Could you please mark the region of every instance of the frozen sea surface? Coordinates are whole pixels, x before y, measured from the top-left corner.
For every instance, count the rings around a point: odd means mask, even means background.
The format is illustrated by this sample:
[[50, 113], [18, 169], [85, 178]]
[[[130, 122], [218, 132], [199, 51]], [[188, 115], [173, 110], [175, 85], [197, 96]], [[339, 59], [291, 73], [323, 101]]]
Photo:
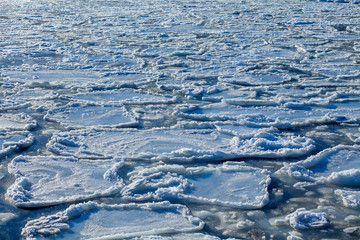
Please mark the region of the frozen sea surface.
[[0, 239], [112, 239], [116, 238], [149, 239], [360, 239], [360, 31], [360, 0], [216, 0], [174, 1], [154, 0], [134, 1], [74, 0], [1, 0], [0, 5]]

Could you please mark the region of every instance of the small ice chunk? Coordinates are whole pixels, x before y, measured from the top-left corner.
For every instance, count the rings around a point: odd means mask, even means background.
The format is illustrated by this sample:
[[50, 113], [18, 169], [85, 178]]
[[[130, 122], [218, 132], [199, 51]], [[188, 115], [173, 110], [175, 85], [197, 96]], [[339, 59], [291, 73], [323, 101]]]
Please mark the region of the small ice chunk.
[[131, 184], [127, 185], [122, 191], [124, 197], [132, 199], [142, 199], [148, 197], [173, 200], [177, 199], [184, 201], [196, 202], [202, 204], [214, 204], [235, 207], [245, 209], [256, 209], [265, 206], [269, 201], [269, 196], [267, 188], [271, 181], [270, 173], [264, 170], [247, 166], [241, 163], [226, 163], [220, 166], [194, 167], [185, 168], [180, 165], [164, 165], [156, 167], [142, 169], [129, 173]]
[[344, 206], [351, 208], [358, 209], [360, 208], [360, 191], [353, 191], [343, 190], [337, 189], [336, 191], [335, 189], [335, 194], [341, 196]]
[[2, 131], [27, 130], [32, 130], [36, 128], [37, 126], [37, 121], [27, 114], [25, 113], [16, 114], [4, 113], [0, 113], [0, 132]]
[[31, 134], [27, 132], [18, 132], [14, 131], [16, 132], [9, 132], [1, 133], [0, 131], [0, 157], [4, 157], [22, 149], [27, 148], [34, 144], [36, 140], [34, 136]]
[[301, 180], [316, 182], [327, 182], [333, 184], [342, 186], [355, 187], [360, 186], [360, 170], [359, 166], [360, 160], [360, 148], [357, 146], [350, 146], [340, 145], [335, 147], [323, 150], [323, 151], [304, 160], [296, 163], [287, 164], [276, 173], [286, 173], [295, 178]]
[[329, 224], [329, 222], [326, 217], [326, 214], [323, 212], [312, 210], [306, 210], [305, 208], [301, 208], [299, 209], [298, 209], [293, 213], [286, 216], [285, 221], [290, 224], [291, 227], [298, 230], [314, 229], [323, 228], [327, 227]]
[[12, 160], [8, 167], [9, 172], [15, 176], [15, 181], [8, 189], [6, 195], [7, 200], [19, 207], [38, 207], [49, 206], [68, 202], [72, 202], [104, 196], [110, 196], [119, 192], [123, 186], [123, 182], [121, 178], [116, 175], [116, 171], [124, 164], [122, 161], [116, 162], [109, 160], [80, 160], [68, 157], [44, 156], [18, 156]]
[[44, 217], [34, 220], [28, 222], [22, 231], [22, 236], [26, 238], [39, 237], [50, 237], [51, 235], [58, 234], [56, 239], [110, 239], [131, 238], [166, 234], [189, 233], [201, 230], [204, 226], [204, 222], [190, 214], [189, 210], [185, 206], [179, 205], [173, 205], [168, 202], [164, 202], [141, 204], [123, 204], [115, 205], [99, 204], [92, 202], [88, 202], [70, 206], [70, 207], [63, 211], [50, 216]]
[[350, 228], [345, 228], [344, 231], [345, 233], [350, 234], [354, 234], [358, 232], [359, 232], [360, 228], [360, 227], [348, 227]]
[[133, 115], [126, 110], [125, 106], [121, 105], [101, 105], [91, 104], [71, 103], [64, 107], [56, 109], [49, 110], [47, 114], [44, 117], [45, 120], [51, 121], [59, 123], [68, 129], [76, 129], [89, 127], [90, 128], [98, 128], [121, 127], [134, 127], [138, 126], [138, 122]]

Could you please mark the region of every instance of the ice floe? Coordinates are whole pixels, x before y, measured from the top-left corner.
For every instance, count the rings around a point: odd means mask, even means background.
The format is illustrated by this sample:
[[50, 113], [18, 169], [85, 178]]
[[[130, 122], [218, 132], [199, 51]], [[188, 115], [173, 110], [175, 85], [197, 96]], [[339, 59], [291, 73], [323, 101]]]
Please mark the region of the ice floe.
[[13, 113], [15, 114], [9, 113], [0, 113], [0, 132], [5, 131], [27, 130], [32, 130], [36, 128], [37, 126], [37, 121], [29, 115], [25, 113]]
[[[166, 202], [139, 204], [126, 204], [112, 205], [100, 204], [93, 202], [89, 202], [70, 206], [65, 210], [52, 215], [43, 217], [28, 222], [22, 231], [22, 236], [26, 238], [39, 237], [51, 237], [56, 234], [56, 239], [108, 239], [131, 238], [150, 236], [157, 235], [165, 235], [182, 233], [195, 232], [203, 229], [205, 223], [198, 218], [191, 216], [189, 211], [185, 206], [179, 205], [173, 205]], [[187, 237], [192, 235], [183, 235]]]
[[357, 103], [354, 103], [354, 108], [347, 110], [345, 105], [342, 106], [338, 104], [333, 107], [314, 107], [308, 108], [304, 107], [304, 103], [301, 103], [300, 106], [296, 103], [287, 102], [286, 104], [289, 108], [282, 106], [276, 106], [279, 104], [266, 100], [260, 100], [226, 99], [220, 103], [206, 104], [194, 106], [184, 106], [177, 108], [174, 114], [179, 117], [200, 121], [236, 121], [245, 122], [259, 125], [257, 126], [269, 127], [271, 126], [283, 129], [287, 128], [291, 128], [299, 126], [306, 126], [314, 124], [343, 123], [360, 123], [360, 108], [357, 107]]
[[25, 131], [21, 131], [17, 132], [18, 131], [13, 131], [11, 132], [0, 132], [0, 147], [1, 145], [0, 152], [0, 157], [4, 157], [22, 149], [27, 148], [34, 144], [36, 140], [34, 136], [30, 133]]
[[132, 114], [126, 110], [125, 106], [121, 104], [115, 105], [102, 105], [90, 103], [78, 103], [70, 103], [64, 107], [57, 108], [49, 110], [43, 118], [48, 121], [58, 122], [67, 129], [92, 128], [111, 128], [134, 127], [138, 126], [138, 122]]
[[210, 165], [206, 167], [192, 167], [186, 168], [180, 165], [166, 165], [150, 168], [141, 168], [129, 173], [131, 183], [124, 187], [122, 194], [124, 198], [133, 200], [156, 199], [173, 200], [177, 201], [194, 202], [201, 204], [212, 204], [235, 207], [245, 209], [254, 209], [264, 207], [269, 201], [269, 196], [267, 188], [271, 181], [269, 172], [240, 163], [226, 163], [219, 166]]
[[66, 99], [72, 99], [78, 101], [82, 101], [86, 103], [109, 104], [111, 103], [116, 104], [120, 103], [129, 105], [130, 104], [142, 105], [144, 104], [148, 105], [149, 104], [164, 104], [177, 103], [179, 100], [175, 97], [164, 95], [154, 94], [150, 92], [146, 92], [137, 90], [125, 89], [120, 90], [104, 91], [96, 91], [80, 93], [75, 94], [67, 96], [65, 95], [60, 96], [61, 98]]
[[330, 223], [326, 217], [326, 213], [320, 211], [314, 210], [307, 210], [304, 208], [299, 208], [301, 209], [297, 209], [294, 213], [289, 214], [285, 219], [289, 224], [289, 225], [295, 229], [301, 230], [312, 229], [323, 228], [327, 227]]
[[296, 179], [314, 182], [326, 182], [337, 185], [352, 187], [359, 187], [360, 183], [360, 171], [359, 167], [360, 155], [360, 151], [358, 146], [349, 146], [342, 145], [327, 149], [326, 149], [317, 154], [310, 157], [302, 161], [294, 163], [287, 164], [277, 172], [280, 174], [285, 173]]
[[343, 205], [350, 208], [359, 209], [360, 207], [360, 191], [354, 191], [337, 189], [336, 191], [335, 189], [335, 194], [341, 196], [342, 198]]
[[104, 196], [110, 196], [119, 192], [123, 186], [123, 182], [121, 177], [117, 175], [117, 170], [122, 167], [124, 161], [117, 162], [106, 160], [80, 160], [68, 157], [44, 156], [18, 156], [12, 160], [8, 167], [8, 171], [16, 177], [15, 181], [8, 189], [6, 193], [6, 198], [17, 207], [41, 207], [54, 205], [67, 202], [72, 202]]
[[50, 141], [47, 145], [48, 149], [56, 154], [71, 155], [82, 158], [99, 157], [106, 158], [120, 156], [131, 159], [175, 161], [210, 161], [243, 158], [265, 158], [296, 157], [308, 154], [313, 151], [316, 147], [313, 141], [309, 138], [288, 134], [283, 134], [277, 133], [275, 129], [271, 131], [259, 131], [255, 138], [244, 139], [226, 134], [222, 134], [215, 130], [211, 129], [188, 129], [174, 128], [172, 129], [160, 128], [149, 130], [127, 130], [83, 131], [75, 131], [59, 133], [54, 134]]

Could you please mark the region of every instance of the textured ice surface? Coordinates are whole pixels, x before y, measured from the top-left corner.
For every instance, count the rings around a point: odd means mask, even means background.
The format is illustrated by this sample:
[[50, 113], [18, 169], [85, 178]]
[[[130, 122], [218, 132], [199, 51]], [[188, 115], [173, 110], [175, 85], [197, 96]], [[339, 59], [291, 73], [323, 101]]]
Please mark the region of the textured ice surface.
[[[71, 156], [78, 162], [99, 163], [99, 170], [106, 171], [100, 163], [110, 162], [119, 157], [126, 157], [126, 164], [118, 172], [127, 186], [131, 186], [136, 171], [151, 169], [171, 163], [181, 165], [184, 169], [197, 168], [212, 169], [208, 179], [204, 177], [197, 182], [188, 174], [172, 171], [158, 171], [159, 179], [152, 175], [153, 186], [134, 192], [133, 201], [146, 203], [169, 193], [167, 200], [185, 204], [207, 223], [201, 233], [214, 235], [220, 238], [252, 239], [341, 239], [356, 238], [360, 221], [348, 216], [359, 216], [359, 209], [344, 206], [341, 199], [358, 191], [359, 157], [356, 145], [360, 144], [360, 70], [359, 65], [360, 53], [359, 0], [255, 0], [249, 1], [227, 0], [166, 1], [161, 0], [125, 1], [81, 0], [71, 1], [43, 0], [0, 0], [0, 139], [6, 144], [2, 148], [1, 165], [7, 167], [19, 152], [34, 157], [26, 157], [27, 161], [33, 160], [31, 177], [36, 174], [35, 156], [42, 158], [49, 155], [49, 149], [56, 154], [46, 166], [58, 163], [63, 166]], [[222, 168], [226, 160], [244, 161], [251, 167], [271, 172], [273, 180], [268, 189], [269, 199], [268, 207], [244, 211], [236, 207], [219, 204], [189, 201], [191, 184], [206, 184], [216, 176], [225, 181], [232, 179]], [[67, 203], [48, 208], [25, 210], [10, 206], [2, 196], [0, 209], [18, 215], [17, 219], [0, 226], [0, 236], [5, 239], [21, 239], [20, 231], [26, 221], [50, 214], [71, 204]], [[289, 214], [300, 208], [316, 209], [327, 214], [330, 225], [327, 229], [304, 231], [294, 230], [282, 220], [277, 221], [278, 225], [271, 225], [269, 221]], [[3, 195], [16, 178], [5, 170], [1, 176], [0, 189]], [[95, 201], [113, 204], [128, 200], [117, 194], [106, 198], [98, 197]], [[194, 190], [193, 197], [203, 195], [210, 199], [212, 191], [202, 192]], [[34, 144], [27, 135], [17, 133], [30, 130], [37, 140]], [[138, 129], [114, 129], [135, 122]], [[174, 192], [182, 182], [189, 187], [180, 192]], [[281, 170], [284, 174], [274, 174], [284, 162], [289, 165]], [[250, 179], [255, 183], [263, 179], [261, 175]], [[183, 236], [170, 234], [160, 238], [174, 238]], [[160, 188], [172, 189], [161, 193]], [[63, 187], [60, 181], [53, 186]], [[188, 197], [180, 200], [180, 193]], [[183, 238], [194, 238], [186, 234]]]
[[242, 139], [238, 137], [220, 133], [211, 129], [186, 129], [176, 128], [174, 129], [134, 130], [85, 131], [75, 131], [55, 134], [47, 145], [49, 150], [57, 154], [70, 155], [78, 157], [107, 157], [122, 156], [132, 159], [142, 159], [176, 161], [190, 161], [194, 160], [201, 161], [221, 160], [251, 157], [264, 158], [293, 157], [309, 154], [315, 148], [314, 141], [305, 137], [297, 136], [290, 134], [279, 134], [275, 129], [271, 131], [260, 131], [254, 138], [246, 139]]
[[197, 218], [190, 215], [189, 211], [185, 206], [179, 205], [173, 205], [166, 202], [139, 204], [130, 204], [114, 205], [98, 204], [93, 202], [89, 202], [71, 206], [67, 209], [54, 215], [49, 216], [30, 221], [26, 225], [22, 231], [22, 235], [28, 238], [32, 237], [41, 238], [57, 234], [56, 239], [114, 239], [139, 237], [149, 235], [174, 234], [198, 231], [203, 228], [204, 222]]
[[15, 131], [11, 132], [6, 132], [0, 133], [0, 147], [1, 145], [0, 152], [0, 157], [3, 157], [11, 154], [22, 149], [27, 148], [34, 144], [36, 140], [34, 136], [28, 132], [18, 132]]
[[206, 167], [192, 167], [186, 168], [180, 165], [165, 165], [152, 168], [139, 169], [129, 173], [131, 183], [122, 190], [123, 197], [137, 200], [149, 198], [176, 200], [178, 199], [187, 202], [195, 202], [201, 204], [215, 204], [225, 206], [229, 206], [246, 209], [254, 209], [264, 207], [269, 201], [269, 197], [267, 188], [271, 181], [269, 172], [256, 168], [250, 167], [244, 164], [230, 163], [218, 166], [210, 165]]
[[86, 128], [87, 127], [91, 128], [128, 127], [136, 127], [138, 123], [133, 115], [126, 110], [125, 106], [121, 105], [99, 105], [91, 104], [71, 103], [67, 105], [67, 106], [55, 109], [49, 110], [47, 114], [43, 117], [46, 120], [60, 123], [63, 126], [68, 129]]
[[359, 166], [360, 158], [359, 146], [337, 146], [337, 147], [326, 149], [321, 152], [306, 159], [306, 160], [295, 163], [286, 164], [283, 168], [278, 171], [278, 173], [286, 173], [297, 179], [302, 180], [321, 182], [326, 182], [342, 186], [359, 187], [360, 183], [360, 170]]
[[18, 156], [12, 160], [8, 167], [9, 172], [15, 176], [16, 180], [8, 189], [6, 195], [7, 199], [15, 205], [19, 207], [38, 207], [49, 206], [67, 202], [72, 202], [104, 196], [110, 196], [119, 192], [123, 186], [122, 178], [117, 175], [117, 170], [124, 164], [122, 161], [116, 162], [105, 160], [80, 160], [72, 158], [49, 156]]
[[6, 131], [13, 130], [11, 131], [18, 130], [32, 130], [37, 127], [37, 122], [32, 117], [25, 113], [16, 114], [4, 113], [0, 113], [0, 132], [2, 131]]
[[358, 209], [360, 208], [360, 191], [353, 191], [337, 189], [336, 191], [335, 189], [335, 194], [341, 196], [344, 206], [351, 208]]
[[304, 208], [299, 208], [301, 209], [297, 209], [294, 213], [288, 215], [285, 220], [295, 229], [301, 230], [310, 229], [323, 228], [329, 225], [329, 222], [324, 212], [313, 210], [307, 210]]

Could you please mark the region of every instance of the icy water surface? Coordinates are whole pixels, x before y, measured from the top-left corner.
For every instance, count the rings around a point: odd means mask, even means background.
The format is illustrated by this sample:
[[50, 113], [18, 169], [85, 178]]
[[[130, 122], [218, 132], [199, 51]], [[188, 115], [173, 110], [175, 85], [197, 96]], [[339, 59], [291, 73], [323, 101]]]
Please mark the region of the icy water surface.
[[360, 239], [360, 0], [205, 0], [183, 1], [145, 0], [141, 1], [93, 0], [1, 0], [0, 7], [0, 239], [273, 239]]

